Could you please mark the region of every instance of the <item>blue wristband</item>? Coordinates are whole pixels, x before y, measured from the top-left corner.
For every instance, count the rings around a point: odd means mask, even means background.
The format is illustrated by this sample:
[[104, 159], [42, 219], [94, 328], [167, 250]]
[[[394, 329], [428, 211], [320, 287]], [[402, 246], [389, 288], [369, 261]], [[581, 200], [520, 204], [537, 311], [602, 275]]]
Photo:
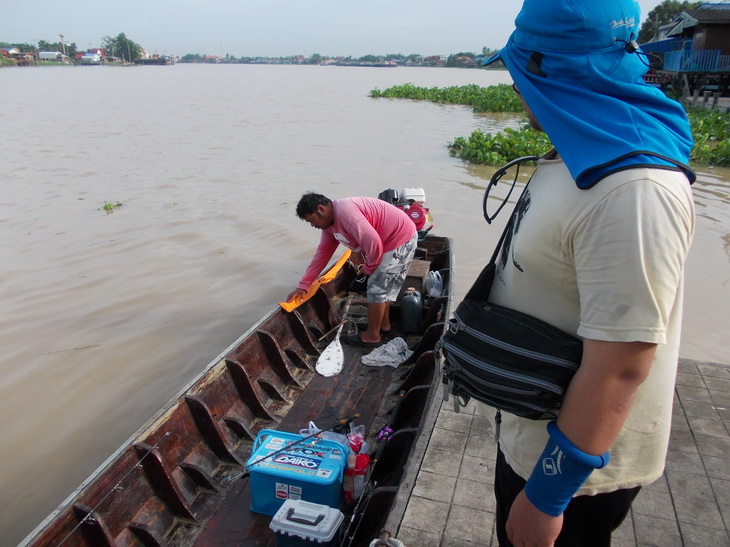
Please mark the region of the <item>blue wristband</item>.
[[525, 486], [525, 493], [530, 502], [543, 512], [552, 516], [559, 516], [564, 512], [573, 496], [593, 471], [606, 466], [609, 461], [609, 452], [599, 456], [587, 454], [576, 447], [559, 429], [555, 421], [548, 423], [547, 429], [550, 437], [546, 446]]

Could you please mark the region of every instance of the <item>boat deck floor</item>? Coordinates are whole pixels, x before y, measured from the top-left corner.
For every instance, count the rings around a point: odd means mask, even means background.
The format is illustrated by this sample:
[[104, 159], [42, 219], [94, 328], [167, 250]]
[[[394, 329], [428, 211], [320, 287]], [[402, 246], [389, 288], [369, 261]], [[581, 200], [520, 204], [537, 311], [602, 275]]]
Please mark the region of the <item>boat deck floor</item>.
[[[341, 420], [359, 415], [352, 423], [364, 426], [371, 442], [382, 427], [386, 424], [382, 417], [396, 403], [398, 393], [388, 393], [394, 389], [392, 380], [408, 375], [403, 370], [390, 367], [369, 367], [360, 363], [360, 357], [370, 352], [372, 348], [350, 346], [342, 342], [345, 357], [342, 372], [332, 377], [314, 376], [288, 413], [277, 426], [277, 430], [297, 433], [312, 421], [320, 428], [324, 429], [332, 426]], [[276, 540], [268, 526], [272, 517], [251, 512], [251, 494], [248, 477], [241, 477], [229, 491], [224, 501], [215, 515], [207, 524], [196, 540], [195, 545], [266, 546], [276, 546]], [[417, 342], [416, 336], [408, 340], [411, 346]], [[384, 341], [393, 338], [396, 334], [384, 337]]]

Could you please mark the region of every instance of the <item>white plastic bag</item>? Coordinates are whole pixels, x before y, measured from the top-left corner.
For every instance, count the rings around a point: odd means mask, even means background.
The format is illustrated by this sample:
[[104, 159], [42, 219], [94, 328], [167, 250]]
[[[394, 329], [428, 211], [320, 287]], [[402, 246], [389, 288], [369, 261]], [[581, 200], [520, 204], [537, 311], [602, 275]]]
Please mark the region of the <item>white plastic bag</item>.
[[313, 421], [310, 421], [307, 428], [300, 429], [300, 435], [307, 436], [319, 434], [320, 437], [326, 440], [335, 441], [348, 451], [350, 444], [349, 440], [346, 435], [333, 432], [334, 431], [323, 431], [319, 429]]
[[436, 298], [442, 295], [443, 289], [443, 280], [441, 275], [439, 271], [429, 271], [425, 280], [424, 281], [424, 286], [427, 297]]

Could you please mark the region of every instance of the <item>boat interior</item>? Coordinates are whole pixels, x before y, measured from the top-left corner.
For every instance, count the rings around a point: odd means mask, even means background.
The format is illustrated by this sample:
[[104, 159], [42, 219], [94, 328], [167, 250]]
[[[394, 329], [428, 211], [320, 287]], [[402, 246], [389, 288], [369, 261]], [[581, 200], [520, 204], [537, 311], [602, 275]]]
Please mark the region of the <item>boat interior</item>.
[[[340, 545], [367, 545], [384, 529], [399, 526], [435, 419], [434, 409], [440, 401], [440, 369], [434, 348], [443, 331], [450, 303], [451, 251], [448, 239], [429, 235], [421, 242], [406, 284], [422, 289], [424, 276], [429, 270], [441, 273], [445, 293], [433, 298], [423, 295], [421, 328], [414, 334], [399, 333], [401, 308], [396, 304], [391, 307], [392, 337], [402, 336], [414, 353], [397, 368], [364, 366], [359, 359], [373, 349], [342, 344], [345, 362], [341, 373], [327, 378], [316, 373], [315, 362], [343, 320], [342, 300], [347, 300], [353, 310], [366, 303], [363, 297], [345, 298], [356, 269], [348, 262], [333, 281], [325, 285], [309, 300], [288, 314], [277, 308], [241, 337], [222, 358], [208, 365], [204, 372], [139, 431], [131, 442], [122, 447], [43, 524], [30, 545], [87, 545], [91, 546], [136, 545], [276, 545], [276, 538], [269, 526], [272, 517], [251, 512], [250, 478], [246, 464], [259, 431], [270, 429], [297, 433], [311, 421], [324, 430], [349, 419], [365, 428], [372, 455], [362, 496], [349, 507], [343, 507], [345, 520], [340, 532]], [[379, 443], [375, 437], [387, 424], [394, 430], [388, 440]], [[353, 321], [345, 322], [343, 330], [356, 329]]]

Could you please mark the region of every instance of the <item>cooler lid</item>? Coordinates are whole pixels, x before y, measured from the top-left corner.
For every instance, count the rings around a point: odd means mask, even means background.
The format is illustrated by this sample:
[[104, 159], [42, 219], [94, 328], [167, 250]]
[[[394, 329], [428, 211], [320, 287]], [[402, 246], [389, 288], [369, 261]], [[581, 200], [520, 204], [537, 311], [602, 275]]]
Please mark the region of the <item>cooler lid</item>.
[[262, 430], [256, 438], [253, 452], [246, 464], [250, 471], [282, 477], [298, 478], [310, 482], [322, 484], [330, 484], [341, 479], [346, 463], [346, 455], [343, 448], [339, 443], [319, 438], [314, 438], [299, 444], [291, 444], [296, 441], [301, 440], [304, 436], [273, 430]]

